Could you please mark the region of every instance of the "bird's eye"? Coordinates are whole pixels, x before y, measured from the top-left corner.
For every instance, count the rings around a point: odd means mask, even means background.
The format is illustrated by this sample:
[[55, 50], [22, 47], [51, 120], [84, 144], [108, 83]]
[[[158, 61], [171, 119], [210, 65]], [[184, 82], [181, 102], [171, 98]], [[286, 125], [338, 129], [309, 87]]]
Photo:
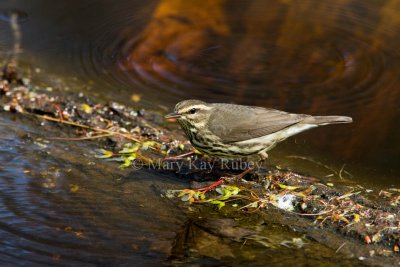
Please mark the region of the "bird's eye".
[[198, 110], [199, 109], [193, 108], [189, 110], [190, 115], [191, 114], [195, 114]]

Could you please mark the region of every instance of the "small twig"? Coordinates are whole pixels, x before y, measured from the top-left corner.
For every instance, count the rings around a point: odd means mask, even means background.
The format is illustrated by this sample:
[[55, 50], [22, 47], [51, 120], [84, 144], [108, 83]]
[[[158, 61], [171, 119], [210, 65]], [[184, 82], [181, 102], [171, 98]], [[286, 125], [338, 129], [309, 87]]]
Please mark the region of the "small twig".
[[361, 191], [357, 191], [359, 192], [351, 193], [353, 192], [347, 193], [341, 196], [336, 198], [336, 200], [338, 200], [349, 197], [353, 195], [356, 195], [361, 193]]
[[385, 231], [389, 229], [392, 230], [399, 230], [399, 227], [393, 226], [388, 226], [386, 227], [385, 227], [377, 232], [378, 233], [384, 232]]
[[111, 134], [100, 134], [95, 136], [85, 137], [72, 138], [56, 137], [47, 137], [47, 139], [54, 140], [60, 140], [75, 141], [86, 140], [95, 139], [99, 138], [106, 137], [114, 135], [114, 133], [109, 133]]
[[54, 108], [58, 111], [59, 117], [59, 118], [61, 122], [64, 121], [63, 114], [63, 112], [59, 104], [54, 103], [52, 104]]
[[143, 125], [153, 130], [158, 133], [160, 133], [160, 130], [155, 127], [151, 125], [146, 121], [143, 121]]
[[323, 167], [335, 173], [336, 175], [337, 173], [337, 171], [336, 171], [330, 167], [322, 163], [317, 161], [310, 158], [305, 157], [301, 156], [293, 155], [288, 156], [286, 157], [289, 158], [300, 159], [309, 161], [315, 164]]
[[240, 249], [242, 249], [245, 244], [246, 244], [247, 240], [248, 239], [244, 239], [244, 241], [241, 245]]
[[344, 172], [345, 173], [351, 177], [353, 177], [353, 175], [347, 171], [345, 169]]
[[232, 198], [224, 201], [226, 203], [227, 203], [239, 200], [250, 200], [250, 198], [246, 196], [242, 195], [233, 195], [229, 197]]
[[292, 212], [291, 213], [302, 216], [317, 216], [327, 214], [333, 211], [334, 210], [330, 210], [328, 211], [324, 211], [319, 213], [311, 214], [300, 213]]
[[189, 152], [175, 156], [167, 157], [163, 159], [166, 160], [170, 160], [184, 158], [182, 157], [188, 156], [196, 153], [193, 151], [191, 151]]
[[337, 253], [348, 243], [345, 242], [341, 244], [335, 252], [336, 253]]
[[195, 191], [205, 192], [203, 193], [207, 192], [221, 184], [225, 182], [226, 178], [227, 177], [221, 177], [220, 179], [209, 186], [198, 189]]
[[343, 164], [342, 168], [340, 169], [339, 174], [338, 174], [340, 179], [343, 180], [344, 180], [344, 176], [343, 178], [342, 174], [344, 170], [344, 168], [346, 164]]
[[312, 177], [309, 177], [302, 175], [291, 172], [290, 173], [291, 175], [298, 178], [312, 182], [320, 181], [320, 179]]
[[130, 135], [122, 133], [116, 132], [109, 130], [93, 127], [77, 123], [69, 121], [63, 120], [61, 121], [60, 119], [47, 116], [48, 115], [34, 115], [40, 118], [56, 122], [64, 124], [66, 124], [82, 128], [89, 129], [94, 131], [101, 132], [113, 135], [117, 135], [136, 142], [138, 143], [142, 143], [143, 142], [136, 138], [135, 138]]
[[18, 22], [18, 15], [16, 12], [12, 12], [10, 22], [10, 24], [14, 37], [13, 57], [11, 61], [14, 63], [15, 67], [17, 67], [18, 63], [18, 57], [21, 52], [22, 52], [21, 45], [21, 36], [22, 36]]
[[[257, 207], [251, 210], [244, 211], [247, 213], [254, 213], [260, 210], [261, 209], [261, 205], [259, 204], [257, 204]], [[240, 208], [240, 210], [245, 209], [251, 206], [251, 205], [255, 205], [253, 204], [257, 202], [258, 203], [260, 202], [258, 201], [254, 202], [253, 202], [247, 205]]]

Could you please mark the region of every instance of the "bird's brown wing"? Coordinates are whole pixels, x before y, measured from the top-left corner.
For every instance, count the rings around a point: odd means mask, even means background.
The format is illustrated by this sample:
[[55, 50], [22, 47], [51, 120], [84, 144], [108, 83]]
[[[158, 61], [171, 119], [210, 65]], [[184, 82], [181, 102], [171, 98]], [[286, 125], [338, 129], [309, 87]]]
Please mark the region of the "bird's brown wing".
[[219, 137], [224, 143], [231, 143], [238, 142], [271, 134], [295, 124], [305, 119], [309, 115], [297, 114], [291, 114], [286, 112], [258, 107], [253, 107], [237, 105], [225, 104], [223, 106], [220, 104], [213, 109], [213, 112], [209, 119], [208, 127], [212, 133]]

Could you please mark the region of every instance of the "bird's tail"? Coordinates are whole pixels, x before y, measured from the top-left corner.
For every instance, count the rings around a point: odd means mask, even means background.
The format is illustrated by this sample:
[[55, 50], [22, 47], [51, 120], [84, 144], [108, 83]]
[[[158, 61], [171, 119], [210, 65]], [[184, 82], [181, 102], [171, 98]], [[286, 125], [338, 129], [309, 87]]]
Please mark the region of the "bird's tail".
[[303, 122], [312, 124], [321, 125], [332, 124], [345, 123], [349, 123], [353, 122], [352, 118], [351, 117], [343, 116], [312, 116], [310, 117], [305, 119]]

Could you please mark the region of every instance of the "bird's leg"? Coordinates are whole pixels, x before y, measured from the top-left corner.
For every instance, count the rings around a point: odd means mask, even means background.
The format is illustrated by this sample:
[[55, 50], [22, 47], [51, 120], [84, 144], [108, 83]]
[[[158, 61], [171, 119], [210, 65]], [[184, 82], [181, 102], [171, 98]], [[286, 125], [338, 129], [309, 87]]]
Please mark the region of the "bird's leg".
[[229, 177], [222, 177], [218, 180], [209, 186], [198, 189], [197, 189], [198, 191], [207, 192], [216, 187], [222, 184], [226, 181], [235, 180], [233, 181], [238, 181], [242, 180], [242, 177], [255, 168], [255, 165], [252, 165], [252, 166], [248, 168], [240, 174]]
[[[257, 164], [252, 164], [252, 166], [249, 166], [246, 170], [239, 174], [228, 178], [232, 178], [237, 181], [241, 181], [244, 176], [251, 171], [257, 166], [260, 166]], [[265, 151], [261, 151], [259, 154], [260, 158], [258, 162], [256, 163], [261, 163], [265, 161], [268, 157], [268, 155]]]
[[263, 151], [262, 151], [258, 154], [260, 157], [260, 161], [258, 162], [262, 162], [266, 160], [267, 158], [268, 160], [268, 155], [264, 149]]
[[244, 176], [255, 168], [256, 165], [255, 164], [251, 166], [250, 166], [245, 170], [241, 173], [237, 175], [230, 177], [232, 179], [237, 181], [241, 181]]

